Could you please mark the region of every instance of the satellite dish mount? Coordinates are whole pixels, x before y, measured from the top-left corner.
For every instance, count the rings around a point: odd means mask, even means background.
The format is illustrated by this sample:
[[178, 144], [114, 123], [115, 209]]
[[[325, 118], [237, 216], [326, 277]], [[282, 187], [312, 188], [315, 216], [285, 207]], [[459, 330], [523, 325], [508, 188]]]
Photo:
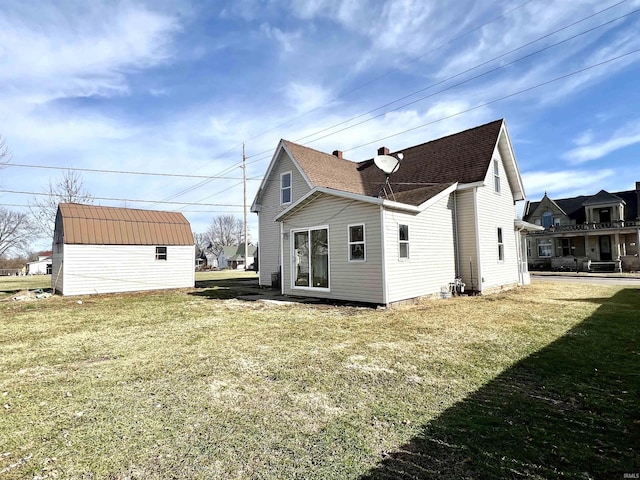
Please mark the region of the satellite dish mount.
[[397, 171], [403, 156], [401, 152], [397, 158], [389, 155], [378, 155], [373, 159], [375, 164], [385, 175], [385, 181], [378, 194], [379, 199], [383, 195], [388, 198], [390, 192], [393, 199], [395, 202], [395, 196], [389, 180], [391, 175]]

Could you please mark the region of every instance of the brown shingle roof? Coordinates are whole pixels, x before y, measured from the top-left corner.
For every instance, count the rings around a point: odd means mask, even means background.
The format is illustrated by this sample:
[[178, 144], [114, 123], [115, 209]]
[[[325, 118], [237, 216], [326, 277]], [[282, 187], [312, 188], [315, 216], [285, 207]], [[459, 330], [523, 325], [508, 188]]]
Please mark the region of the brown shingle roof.
[[[404, 157], [397, 172], [391, 176], [391, 185], [398, 201], [415, 205], [422, 203], [454, 183], [473, 183], [483, 181], [492, 159], [493, 152], [498, 140], [503, 121], [501, 119], [435, 140], [401, 150], [390, 155], [395, 156], [402, 151]], [[375, 165], [372, 159], [357, 163], [284, 140], [282, 141], [298, 162], [314, 186], [320, 186], [368, 196], [377, 196], [386, 177]]]
[[193, 245], [194, 241], [190, 225], [182, 213], [174, 212], [168, 212], [111, 207], [107, 207], [69, 203], [61, 203], [58, 207], [56, 223], [56, 229], [62, 227], [63, 242], [67, 244], [122, 245]]

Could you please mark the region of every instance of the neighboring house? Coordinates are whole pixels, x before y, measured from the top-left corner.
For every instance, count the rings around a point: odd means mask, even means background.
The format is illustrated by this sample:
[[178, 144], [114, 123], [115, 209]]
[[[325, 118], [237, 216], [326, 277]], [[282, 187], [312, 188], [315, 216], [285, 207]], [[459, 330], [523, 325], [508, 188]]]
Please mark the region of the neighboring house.
[[529, 263], [532, 268], [581, 270], [640, 271], [640, 265], [638, 257], [640, 240], [640, 182], [636, 182], [636, 190], [610, 193], [603, 190], [592, 196], [582, 196], [552, 200], [546, 193], [540, 202], [526, 202], [523, 214], [524, 220], [543, 227], [544, 231], [530, 234], [527, 239]]
[[[217, 256], [218, 267], [222, 269], [226, 268], [235, 269], [245, 269], [244, 258], [244, 244], [236, 246], [224, 246]], [[247, 263], [249, 265], [253, 264], [257, 246], [249, 245], [248, 250]]]
[[53, 244], [52, 289], [63, 295], [73, 295], [194, 287], [195, 245], [189, 223], [181, 213], [60, 203], [57, 211]]
[[26, 273], [27, 275], [46, 274], [51, 274], [52, 268], [52, 251], [47, 251], [38, 253], [38, 259], [35, 261], [27, 263]]
[[[370, 160], [355, 163], [343, 158], [340, 151], [328, 154], [284, 140], [279, 143], [252, 206], [259, 218], [259, 283], [267, 287], [280, 273], [280, 288], [284, 294], [383, 304], [439, 293], [460, 277], [469, 291], [484, 292], [529, 282], [523, 237], [520, 232], [535, 226], [516, 220], [515, 202], [525, 198], [521, 177], [504, 120], [498, 120], [475, 128], [390, 154], [398, 158], [403, 154], [398, 171], [390, 176], [390, 184], [385, 187], [385, 174]], [[384, 146], [377, 153], [389, 154]]]

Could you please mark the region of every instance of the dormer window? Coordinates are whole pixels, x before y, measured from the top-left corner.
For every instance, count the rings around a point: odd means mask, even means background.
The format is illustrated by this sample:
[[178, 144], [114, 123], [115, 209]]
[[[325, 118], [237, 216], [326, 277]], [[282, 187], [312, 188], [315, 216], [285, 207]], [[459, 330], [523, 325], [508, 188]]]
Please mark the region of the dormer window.
[[498, 193], [500, 192], [500, 178], [499, 165], [498, 161], [494, 159], [493, 161], [494, 173], [494, 184], [495, 192]]
[[291, 172], [286, 172], [281, 174], [281, 204], [287, 204], [291, 203], [292, 199], [292, 191]]

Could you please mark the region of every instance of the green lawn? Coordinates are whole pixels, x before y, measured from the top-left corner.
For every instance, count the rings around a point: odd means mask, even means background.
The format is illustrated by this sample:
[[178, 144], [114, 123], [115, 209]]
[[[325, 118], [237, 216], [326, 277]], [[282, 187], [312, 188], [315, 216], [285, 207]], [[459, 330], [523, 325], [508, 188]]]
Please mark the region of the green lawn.
[[14, 291], [48, 286], [49, 277], [30, 279], [0, 279], [0, 478], [148, 479], [333, 478], [617, 478], [640, 471], [640, 400], [639, 290], [630, 288], [546, 283], [493, 296], [432, 301], [386, 310], [324, 305], [278, 305], [234, 299], [232, 274], [221, 272], [199, 276], [198, 288], [173, 291], [11, 301]]

